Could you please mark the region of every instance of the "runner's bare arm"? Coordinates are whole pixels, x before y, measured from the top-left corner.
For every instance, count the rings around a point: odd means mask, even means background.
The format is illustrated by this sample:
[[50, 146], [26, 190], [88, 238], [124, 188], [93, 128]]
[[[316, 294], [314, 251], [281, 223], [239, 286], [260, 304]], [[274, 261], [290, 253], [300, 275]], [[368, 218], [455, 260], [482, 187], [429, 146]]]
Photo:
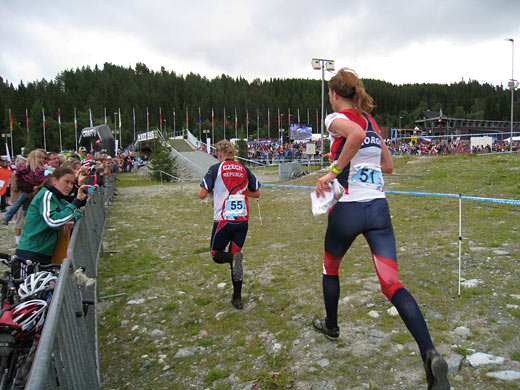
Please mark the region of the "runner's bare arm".
[[382, 137], [381, 138], [381, 147], [382, 151], [381, 156], [381, 172], [391, 174], [393, 171], [393, 162], [392, 157], [389, 151], [387, 146]]
[[199, 198], [201, 199], [205, 199], [208, 194], [208, 192], [205, 188], [201, 187], [201, 189], [199, 193]]

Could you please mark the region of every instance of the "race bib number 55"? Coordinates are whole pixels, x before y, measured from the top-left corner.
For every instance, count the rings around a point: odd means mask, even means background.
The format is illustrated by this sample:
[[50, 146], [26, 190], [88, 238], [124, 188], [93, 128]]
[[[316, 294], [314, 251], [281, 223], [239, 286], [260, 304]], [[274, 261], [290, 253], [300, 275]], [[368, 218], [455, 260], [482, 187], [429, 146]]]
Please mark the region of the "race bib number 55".
[[370, 165], [357, 165], [353, 168], [356, 170], [355, 174], [351, 177], [351, 181], [369, 188], [377, 190], [382, 191], [384, 186], [384, 182], [383, 175], [379, 167], [374, 165]]
[[244, 195], [230, 195], [226, 201], [225, 204], [224, 217], [234, 217], [247, 216], [247, 209]]

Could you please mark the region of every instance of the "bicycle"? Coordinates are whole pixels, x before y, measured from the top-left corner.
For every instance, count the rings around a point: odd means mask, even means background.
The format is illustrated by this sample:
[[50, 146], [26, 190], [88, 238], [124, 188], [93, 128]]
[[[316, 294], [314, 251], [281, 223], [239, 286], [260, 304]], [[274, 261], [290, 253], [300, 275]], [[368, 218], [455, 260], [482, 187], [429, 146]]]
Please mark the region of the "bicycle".
[[[47, 310], [57, 278], [54, 273], [59, 272], [59, 265], [42, 265], [25, 260], [15, 256], [0, 254], [0, 261], [11, 267], [11, 271], [5, 271], [0, 281], [1, 289], [0, 336], [0, 390], [9, 389], [23, 389], [32, 364], [39, 339], [40, 332], [44, 324]], [[13, 273], [22, 271], [31, 273], [26, 278], [14, 278]], [[41, 268], [49, 269], [54, 272], [40, 271]]]

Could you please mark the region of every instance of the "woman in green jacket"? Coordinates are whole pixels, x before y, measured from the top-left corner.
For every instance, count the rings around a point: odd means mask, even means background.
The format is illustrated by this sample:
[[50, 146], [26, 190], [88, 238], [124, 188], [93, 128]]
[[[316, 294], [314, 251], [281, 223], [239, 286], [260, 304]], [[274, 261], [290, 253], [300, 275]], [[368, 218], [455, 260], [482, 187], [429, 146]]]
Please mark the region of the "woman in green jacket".
[[79, 209], [84, 203], [87, 196], [86, 192], [87, 184], [80, 187], [75, 198], [71, 201], [68, 197], [74, 186], [75, 179], [73, 170], [69, 168], [59, 167], [52, 174], [42, 185], [32, 201], [27, 211], [26, 218], [19, 244], [14, 255], [24, 259], [43, 264], [49, 264], [56, 246], [62, 227], [66, 230], [71, 230], [75, 222], [83, 215]]

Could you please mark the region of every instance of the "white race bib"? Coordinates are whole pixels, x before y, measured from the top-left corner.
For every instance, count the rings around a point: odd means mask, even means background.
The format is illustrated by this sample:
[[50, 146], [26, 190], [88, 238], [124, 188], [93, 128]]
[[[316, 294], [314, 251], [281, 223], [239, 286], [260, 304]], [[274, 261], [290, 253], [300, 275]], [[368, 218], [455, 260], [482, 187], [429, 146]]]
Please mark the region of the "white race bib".
[[224, 217], [234, 217], [247, 216], [247, 209], [244, 195], [230, 195], [225, 202]]
[[354, 167], [355, 172], [351, 177], [350, 181], [363, 186], [380, 191], [382, 191], [384, 186], [384, 182], [383, 175], [381, 171], [379, 166], [375, 165], [367, 164], [360, 164], [355, 166]]

